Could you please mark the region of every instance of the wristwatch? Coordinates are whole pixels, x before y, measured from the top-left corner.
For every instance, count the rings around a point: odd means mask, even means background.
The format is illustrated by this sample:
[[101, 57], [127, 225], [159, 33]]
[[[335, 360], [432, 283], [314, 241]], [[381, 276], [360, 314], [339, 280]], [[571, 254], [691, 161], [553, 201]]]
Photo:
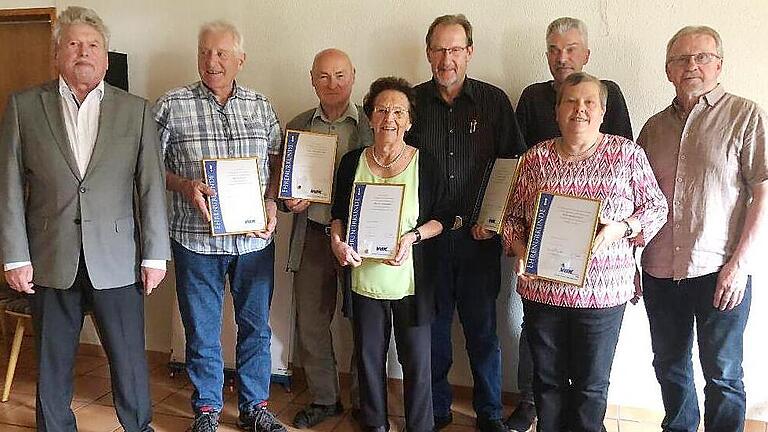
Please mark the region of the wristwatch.
[[409, 231], [409, 232], [414, 234], [416, 238], [416, 239], [413, 243], [413, 244], [417, 244], [421, 242], [422, 239], [420, 231], [416, 228], [414, 228]]
[[623, 222], [626, 226], [626, 228], [623, 238], [627, 238], [631, 236], [633, 234], [633, 230], [629, 222], [625, 220]]

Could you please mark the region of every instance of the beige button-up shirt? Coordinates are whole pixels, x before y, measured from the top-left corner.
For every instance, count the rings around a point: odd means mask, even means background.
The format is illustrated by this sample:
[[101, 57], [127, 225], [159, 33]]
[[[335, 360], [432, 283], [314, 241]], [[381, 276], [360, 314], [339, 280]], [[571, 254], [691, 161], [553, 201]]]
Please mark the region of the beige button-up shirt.
[[768, 157], [766, 153], [768, 118], [763, 110], [753, 102], [725, 92], [721, 84], [703, 96], [687, 116], [675, 101], [667, 108], [650, 118], [643, 128], [637, 141], [646, 151], [650, 163], [670, 209], [668, 221], [645, 249], [642, 260], [644, 270], [653, 277], [678, 280], [700, 276], [716, 272], [730, 259], [740, 239], [753, 186], [768, 180]]

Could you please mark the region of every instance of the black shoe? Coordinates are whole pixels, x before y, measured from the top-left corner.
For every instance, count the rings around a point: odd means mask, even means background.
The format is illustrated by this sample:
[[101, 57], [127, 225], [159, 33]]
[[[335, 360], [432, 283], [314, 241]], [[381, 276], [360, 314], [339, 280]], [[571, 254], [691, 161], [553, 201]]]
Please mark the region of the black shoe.
[[192, 424], [187, 431], [191, 432], [216, 432], [218, 427], [219, 412], [211, 410], [207, 410], [209, 411], [204, 411], [197, 414]]
[[477, 426], [480, 432], [509, 432], [509, 430], [501, 419], [494, 419], [478, 418], [477, 422]]
[[335, 416], [343, 412], [343, 407], [340, 401], [335, 404], [331, 405], [312, 404], [297, 413], [293, 420], [293, 426], [300, 429], [312, 427], [318, 424], [329, 417]]
[[507, 419], [505, 422], [506, 426], [510, 429], [510, 432], [527, 432], [531, 427], [536, 417], [536, 412], [535, 407], [533, 404], [526, 402], [521, 402]]
[[254, 407], [246, 412], [240, 412], [238, 420], [238, 428], [251, 432], [286, 432], [285, 428], [278, 420], [273, 413], [268, 410], [266, 405]]
[[453, 417], [452, 412], [449, 412], [447, 416], [434, 416], [434, 431], [438, 431], [446, 427], [453, 422]]

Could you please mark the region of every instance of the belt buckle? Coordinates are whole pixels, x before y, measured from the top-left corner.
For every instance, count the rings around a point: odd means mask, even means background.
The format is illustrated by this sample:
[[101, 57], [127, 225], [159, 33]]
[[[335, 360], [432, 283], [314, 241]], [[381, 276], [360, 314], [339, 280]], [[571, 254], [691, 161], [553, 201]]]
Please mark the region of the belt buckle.
[[463, 218], [460, 216], [456, 215], [454, 218], [454, 222], [452, 228], [451, 226], [451, 230], [456, 230], [460, 229], [463, 225]]
[[323, 231], [326, 236], [330, 237], [331, 235], [331, 227], [330, 225], [326, 225], [325, 227], [324, 225], [324, 229]]

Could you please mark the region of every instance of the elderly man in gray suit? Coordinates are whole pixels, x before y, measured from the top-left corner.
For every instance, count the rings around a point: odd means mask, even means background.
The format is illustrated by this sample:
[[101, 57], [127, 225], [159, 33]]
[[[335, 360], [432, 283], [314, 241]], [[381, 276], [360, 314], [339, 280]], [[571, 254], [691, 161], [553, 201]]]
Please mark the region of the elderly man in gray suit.
[[55, 59], [60, 75], [58, 80], [10, 96], [0, 133], [0, 244], [7, 283], [14, 289], [31, 295], [38, 353], [37, 428], [41, 431], [76, 431], [76, 419], [70, 407], [73, 394], [73, 368], [85, 311], [92, 310], [109, 360], [116, 413], [125, 431], [151, 431], [151, 406], [144, 339], [143, 294], [150, 294], [163, 279], [170, 254], [163, 175], [156, 127], [146, 101], [103, 83], [107, 67], [108, 33], [100, 17], [90, 9], [70, 7], [61, 13], [54, 30]]

